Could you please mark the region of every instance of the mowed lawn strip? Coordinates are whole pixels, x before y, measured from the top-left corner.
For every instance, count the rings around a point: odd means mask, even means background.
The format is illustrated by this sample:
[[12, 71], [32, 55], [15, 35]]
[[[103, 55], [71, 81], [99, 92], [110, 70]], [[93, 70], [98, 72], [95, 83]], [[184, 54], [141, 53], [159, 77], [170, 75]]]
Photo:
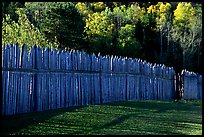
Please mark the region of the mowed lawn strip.
[[55, 110], [51, 110], [43, 112], [38, 112], [5, 117], [2, 120], [2, 133], [0, 134], [7, 135], [57, 135], [61, 134], [82, 135], [130, 135], [189, 135], [202, 135], [202, 101], [188, 101], [184, 102], [164, 101], [145, 101], [128, 101], [114, 102], [97, 105], [93, 105], [78, 107], [74, 107], [66, 108]]

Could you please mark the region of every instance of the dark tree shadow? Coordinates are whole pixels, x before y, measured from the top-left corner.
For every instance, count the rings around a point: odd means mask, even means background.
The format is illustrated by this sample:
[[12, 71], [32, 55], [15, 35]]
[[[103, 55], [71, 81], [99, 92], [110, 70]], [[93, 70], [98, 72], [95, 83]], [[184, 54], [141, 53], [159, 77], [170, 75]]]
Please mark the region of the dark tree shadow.
[[54, 116], [62, 114], [66, 112], [72, 112], [76, 109], [82, 108], [86, 106], [75, 106], [73, 107], [65, 108], [50, 110], [48, 110], [40, 112], [34, 112], [18, 114], [10, 116], [3, 116], [1, 119], [1, 135], [5, 135], [5, 134], [18, 131], [23, 128], [26, 128], [27, 126], [41, 122], [43, 122], [49, 119]]

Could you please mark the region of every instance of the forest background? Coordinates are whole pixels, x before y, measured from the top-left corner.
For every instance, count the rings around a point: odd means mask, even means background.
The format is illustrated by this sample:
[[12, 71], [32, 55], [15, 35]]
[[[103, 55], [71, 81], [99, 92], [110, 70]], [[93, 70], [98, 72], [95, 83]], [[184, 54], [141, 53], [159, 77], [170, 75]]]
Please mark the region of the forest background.
[[45, 47], [54, 48], [58, 50], [76, 50], [103, 55], [110, 55], [135, 58], [139, 58], [152, 63], [163, 64], [173, 67], [178, 74], [183, 68], [202, 74], [202, 4], [195, 2], [2, 2], [2, 44], [13, 44], [18, 43], [21, 47], [25, 43], [29, 48], [33, 45], [45, 48]]

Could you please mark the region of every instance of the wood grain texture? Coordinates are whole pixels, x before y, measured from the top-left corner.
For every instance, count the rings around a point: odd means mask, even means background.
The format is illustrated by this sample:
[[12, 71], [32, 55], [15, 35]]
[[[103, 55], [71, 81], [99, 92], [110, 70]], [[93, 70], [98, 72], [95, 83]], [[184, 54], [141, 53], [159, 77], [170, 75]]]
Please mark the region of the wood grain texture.
[[[94, 54], [90, 54], [73, 50], [69, 51], [57, 51], [56, 49], [42, 48], [34, 46], [31, 47], [29, 53], [26, 45], [23, 45], [21, 49], [17, 43], [13, 45], [3, 45], [2, 50], [2, 115], [11, 115], [28, 112], [41, 111], [60, 108], [85, 105], [106, 103], [106, 102], [130, 100], [165, 100], [174, 99], [175, 95], [175, 84], [174, 77], [175, 73], [173, 68], [158, 64], [152, 64], [141, 60], [124, 57], [110, 56], [108, 55], [104, 56]], [[202, 99], [202, 76], [191, 72], [183, 71], [184, 83], [184, 99]]]

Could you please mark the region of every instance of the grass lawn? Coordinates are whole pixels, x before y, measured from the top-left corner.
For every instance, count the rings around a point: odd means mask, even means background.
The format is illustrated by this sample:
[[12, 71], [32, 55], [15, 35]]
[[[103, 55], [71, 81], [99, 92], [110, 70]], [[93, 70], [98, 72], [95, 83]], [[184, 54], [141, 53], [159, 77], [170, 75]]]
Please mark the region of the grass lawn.
[[18, 135], [53, 135], [66, 134], [99, 135], [103, 134], [110, 135], [114, 134], [119, 135], [127, 135], [131, 134], [138, 135], [189, 135], [193, 134], [200, 135], [202, 134], [202, 101], [189, 101], [181, 103], [176, 102], [172, 101], [123, 101], [119, 102], [115, 102], [99, 105], [94, 105], [79, 107], [74, 107], [48, 111], [44, 112], [40, 112], [24, 114], [14, 116], [4, 117], [2, 120], [2, 127], [1, 134]]

